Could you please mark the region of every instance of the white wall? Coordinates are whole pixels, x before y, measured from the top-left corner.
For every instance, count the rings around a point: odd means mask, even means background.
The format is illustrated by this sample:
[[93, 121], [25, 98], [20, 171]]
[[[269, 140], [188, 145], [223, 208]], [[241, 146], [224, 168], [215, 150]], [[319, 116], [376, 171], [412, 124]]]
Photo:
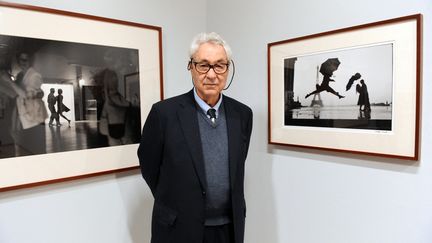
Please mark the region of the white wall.
[[[132, 243], [149, 242], [150, 236], [150, 219], [153, 200], [145, 183], [138, 171], [127, 172], [69, 182], [21, 190], [0, 193], [0, 243], [100, 243]], [[154, 1], [148, 0], [94, 0], [90, 1], [82, 0], [67, 1], [45, 0], [22, 0], [13, 2], [64, 10], [159, 26], [162, 27], [163, 56], [165, 87], [165, 97], [169, 97], [191, 89], [190, 76], [186, 69], [188, 58], [188, 47], [193, 35], [206, 29], [206, 2], [198, 0], [175, 1], [163, 0]], [[68, 31], [63, 29], [59, 25], [59, 31]], [[22, 20], [27, 21], [31, 24], [31, 20]]]
[[[431, 122], [432, 117], [427, 109], [432, 100], [428, 93], [431, 89], [431, 29], [432, 6], [429, 0], [384, 0], [380, 1], [328, 0], [324, 2], [316, 0], [294, 1], [277, 0], [259, 1], [253, 0], [185, 1], [115, 0], [43, 1], [27, 0], [18, 2], [161, 26], [163, 31], [165, 93], [167, 98], [190, 89], [189, 76], [185, 70], [187, 47], [192, 36], [196, 33], [204, 30], [220, 32], [232, 46], [237, 69], [235, 82], [227, 93], [250, 105], [254, 111], [254, 128], [247, 168], [246, 188], [248, 208], [246, 243], [431, 243], [432, 238], [432, 153], [429, 149], [432, 143]], [[410, 162], [267, 145], [267, 92], [266, 53], [267, 43], [290, 38], [406, 15], [415, 13], [424, 13], [424, 44], [423, 99], [424, 109], [422, 121], [422, 149], [420, 162]], [[0, 243], [109, 242], [149, 242], [149, 219], [152, 200], [147, 188], [138, 174], [130, 172], [22, 190], [0, 193]]]
[[[431, 29], [432, 5], [430, 0], [391, 0], [379, 1], [329, 0], [325, 1], [313, 0], [297, 1], [275, 0], [262, 1], [248, 0], [221, 0], [207, 2], [207, 30], [220, 32], [232, 46], [237, 66], [237, 78], [228, 93], [252, 106], [255, 115], [252, 143], [247, 166], [246, 191], [248, 209], [246, 243], [432, 243], [432, 151], [431, 114], [429, 108], [432, 98], [429, 94], [431, 89]], [[420, 13], [424, 14], [423, 88], [422, 149], [420, 162], [408, 162], [386, 159], [267, 145], [267, 43], [411, 14]]]

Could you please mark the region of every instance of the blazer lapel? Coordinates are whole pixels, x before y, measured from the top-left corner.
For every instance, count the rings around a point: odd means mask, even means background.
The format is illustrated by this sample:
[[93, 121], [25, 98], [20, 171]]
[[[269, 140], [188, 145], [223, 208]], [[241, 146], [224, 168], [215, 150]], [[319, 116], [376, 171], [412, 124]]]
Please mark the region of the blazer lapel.
[[239, 153], [241, 150], [241, 141], [242, 143], [241, 134], [241, 122], [240, 115], [236, 109], [232, 105], [229, 100], [225, 95], [224, 100], [224, 105], [226, 116], [227, 129], [228, 137], [229, 159], [230, 173], [231, 188], [234, 188], [237, 171], [239, 158], [238, 160]]
[[196, 107], [194, 100], [192, 91], [186, 95], [183, 103], [181, 104], [182, 108], [178, 110], [178, 115], [185, 139], [191, 155], [193, 161], [196, 174], [197, 174], [203, 190], [206, 190], [207, 186], [205, 175], [204, 161], [203, 156], [201, 141], [199, 130], [199, 126], [197, 118]]

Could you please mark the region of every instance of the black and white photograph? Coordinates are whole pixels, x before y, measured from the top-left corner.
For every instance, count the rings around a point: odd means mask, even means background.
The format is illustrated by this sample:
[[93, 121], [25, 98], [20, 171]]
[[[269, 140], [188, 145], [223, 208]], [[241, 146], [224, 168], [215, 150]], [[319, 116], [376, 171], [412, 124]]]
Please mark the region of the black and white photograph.
[[273, 144], [336, 151], [411, 159], [416, 159], [418, 154], [418, 134], [420, 107], [420, 84], [419, 71], [421, 60], [419, 53], [421, 49], [421, 15], [408, 16], [318, 33], [268, 43], [268, 99], [269, 143]]
[[[4, 35], [0, 35], [0, 60], [1, 64], [0, 97], [0, 158], [6, 158], [96, 148], [137, 143], [139, 139], [140, 127], [140, 102], [138, 49], [134, 49], [33, 38]], [[125, 95], [132, 89], [126, 85], [126, 77], [132, 74], [134, 78], [133, 94]]]
[[381, 43], [380, 44], [335, 50], [293, 57], [284, 58], [285, 124], [287, 126], [301, 126], [358, 129], [365, 129], [385, 131], [392, 131], [393, 87], [393, 43]]
[[[53, 9], [40, 8], [32, 6], [0, 2], [0, 22], [5, 23], [0, 30], [0, 127], [0, 191], [51, 183], [135, 169], [139, 166], [135, 152], [138, 146], [142, 122], [150, 111], [152, 104], [163, 99], [162, 28], [157, 26]], [[32, 19], [32, 25], [26, 24], [22, 19]]]

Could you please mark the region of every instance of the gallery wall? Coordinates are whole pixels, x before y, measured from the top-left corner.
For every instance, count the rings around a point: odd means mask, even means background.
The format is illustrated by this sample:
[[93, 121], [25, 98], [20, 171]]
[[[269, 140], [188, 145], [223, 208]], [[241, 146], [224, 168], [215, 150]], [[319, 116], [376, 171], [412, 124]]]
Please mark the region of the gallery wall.
[[[140, 174], [136, 171], [121, 173], [26, 189], [0, 193], [0, 243], [78, 243], [92, 243], [96, 242], [117, 243], [128, 243], [149, 242], [150, 236], [150, 221], [153, 199], [150, 192]], [[158, 26], [162, 27], [162, 35], [164, 74], [164, 91], [165, 97], [170, 97], [182, 92], [188, 91], [191, 87], [189, 75], [186, 69], [189, 44], [193, 35], [206, 29], [206, 1], [195, 0], [181, 1], [166, 1], [133, 0], [121, 1], [107, 0], [85, 1], [25, 0], [13, 2], [81, 13], [134, 22]], [[24, 19], [22, 21], [32, 25], [32, 19]], [[58, 32], [69, 31], [58, 26]], [[25, 176], [24, 170], [21, 176]]]
[[[245, 182], [247, 206], [246, 243], [432, 243], [432, 154], [429, 149], [432, 143], [431, 127], [432, 117], [428, 109], [432, 99], [429, 95], [431, 77], [431, 26], [432, 6], [429, 0], [340, 1], [334, 0], [286, 1], [282, 0], [256, 1], [237, 0], [201, 1], [197, 0], [177, 1], [151, 1], [147, 0], [107, 1], [46, 1], [22, 0], [17, 2], [160, 26], [163, 30], [164, 88], [165, 98], [187, 91], [191, 88], [189, 75], [186, 71], [187, 49], [191, 38], [195, 33], [206, 30], [219, 32], [230, 44], [233, 50], [237, 68], [234, 83], [226, 93], [251, 106], [254, 112], [254, 124]], [[267, 145], [267, 43], [406, 15], [422, 12], [424, 19], [422, 124], [420, 161], [410, 162], [397, 160]], [[140, 175], [132, 171], [122, 173], [39, 187], [0, 193], [0, 243], [101, 242], [148, 242], [152, 198]]]
[[[430, 94], [431, 86], [431, 30], [432, 4], [429, 0], [341, 1], [337, 0], [321, 1], [286, 1], [282, 0], [256, 1], [240, 0], [236, 1], [223, 0], [207, 2], [207, 29], [221, 33], [231, 45], [238, 75], [228, 93], [250, 105], [254, 111], [254, 128], [246, 175], [246, 197], [248, 204], [246, 235], [246, 242], [251, 243], [273, 242], [287, 243], [432, 243], [432, 193], [432, 155], [431, 150], [432, 138], [430, 125], [432, 117], [429, 107], [432, 102]], [[421, 138], [421, 153], [419, 162], [409, 162], [379, 158], [269, 145], [267, 143], [267, 43], [408, 15], [422, 13], [424, 18], [423, 61], [423, 108]]]

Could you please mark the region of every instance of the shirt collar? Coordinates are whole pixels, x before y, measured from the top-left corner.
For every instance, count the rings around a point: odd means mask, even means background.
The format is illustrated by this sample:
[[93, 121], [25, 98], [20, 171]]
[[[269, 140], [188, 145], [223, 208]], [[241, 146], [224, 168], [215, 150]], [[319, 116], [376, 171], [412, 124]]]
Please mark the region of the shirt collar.
[[220, 93], [220, 97], [218, 101], [215, 105], [214, 107], [210, 107], [207, 103], [200, 98], [197, 93], [195, 87], [194, 89], [194, 97], [196, 102], [200, 108], [204, 113], [205, 114], [207, 114], [207, 111], [211, 108], [215, 109], [216, 111], [216, 117], [220, 116], [219, 115], [219, 109], [222, 102], [223, 95], [221, 94]]

